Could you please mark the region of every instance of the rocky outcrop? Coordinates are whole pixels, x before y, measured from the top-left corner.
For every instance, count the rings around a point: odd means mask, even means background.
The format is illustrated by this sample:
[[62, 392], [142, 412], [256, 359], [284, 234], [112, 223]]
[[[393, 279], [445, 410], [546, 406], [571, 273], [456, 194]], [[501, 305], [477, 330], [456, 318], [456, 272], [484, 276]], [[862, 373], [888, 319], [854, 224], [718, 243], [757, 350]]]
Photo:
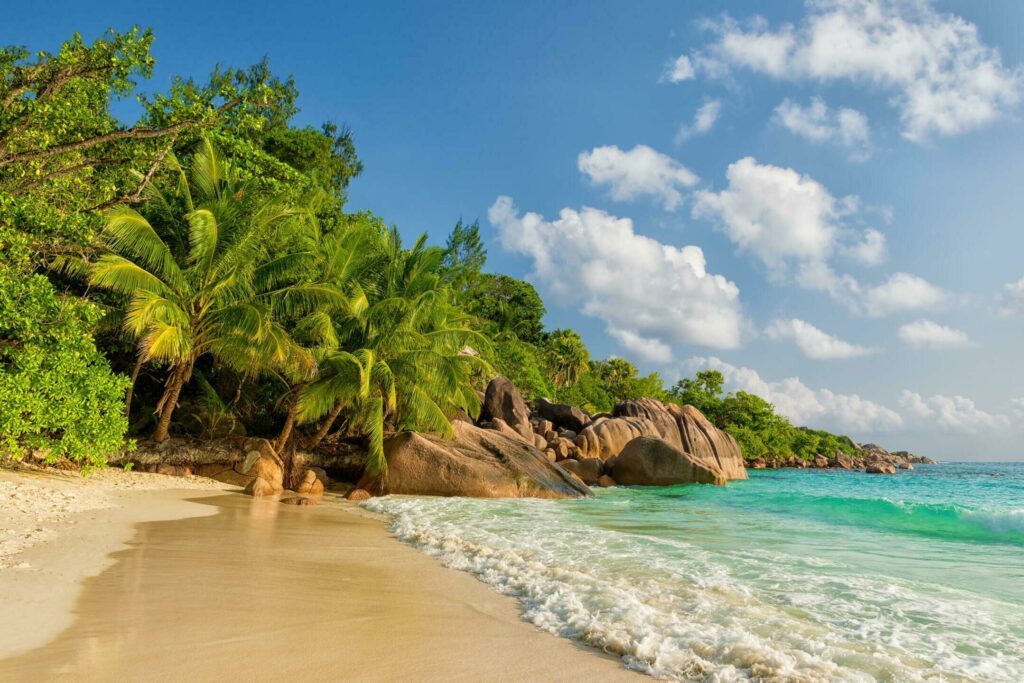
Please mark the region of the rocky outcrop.
[[896, 474], [896, 467], [889, 463], [879, 460], [868, 462], [865, 468], [865, 473], [886, 474]]
[[701, 483], [723, 485], [728, 481], [724, 472], [708, 462], [681, 451], [659, 437], [639, 437], [629, 442], [617, 458], [611, 475], [615, 482], [622, 485], [638, 485], [663, 486], [687, 483]]
[[591, 422], [591, 418], [580, 409], [574, 406], [553, 403], [542, 397], [537, 404], [537, 411], [542, 418], [551, 422], [554, 427], [573, 431], [578, 434]]
[[503, 420], [508, 426], [525, 438], [532, 439], [533, 430], [530, 423], [530, 410], [522, 396], [511, 380], [502, 376], [496, 376], [488, 385], [481, 406], [479, 421], [481, 423], [497, 419]]
[[603, 463], [599, 458], [584, 458], [581, 460], [569, 459], [559, 462], [560, 466], [576, 475], [586, 484], [592, 486], [598, 484], [604, 472]]
[[732, 436], [714, 426], [698, 409], [691, 405], [679, 406], [672, 405], [668, 407], [675, 416], [679, 427], [682, 444], [682, 450], [710, 467], [715, 466], [729, 479], [748, 479], [740, 447]]
[[245, 493], [257, 497], [272, 496], [282, 493], [284, 489], [284, 465], [280, 458], [268, 442], [264, 442], [264, 446], [259, 450], [253, 450], [248, 453], [245, 465], [247, 470], [254, 473], [254, 479], [245, 487]]
[[562, 469], [551, 463], [544, 453], [524, 441], [493, 430], [482, 429], [465, 423], [456, 423], [454, 439], [445, 440], [411, 432], [397, 433], [385, 440], [386, 474], [375, 477], [364, 476], [357, 487], [375, 494], [399, 494], [486, 497], [576, 498], [590, 495], [589, 489]]
[[653, 423], [662, 439], [679, 450], [684, 450], [676, 417], [664, 403], [652, 398], [641, 398], [621, 402], [616, 405], [612, 414], [617, 417], [632, 417], [643, 418]]
[[648, 419], [641, 417], [614, 417], [599, 420], [590, 425], [578, 434], [575, 443], [583, 457], [595, 457], [604, 460], [614, 455], [618, 455], [629, 442], [640, 436], [661, 437], [656, 425]]
[[924, 456], [916, 455], [907, 451], [897, 451], [892, 454], [902, 458], [908, 463], [917, 464], [932, 464], [930, 465], [938, 464], [934, 460]]

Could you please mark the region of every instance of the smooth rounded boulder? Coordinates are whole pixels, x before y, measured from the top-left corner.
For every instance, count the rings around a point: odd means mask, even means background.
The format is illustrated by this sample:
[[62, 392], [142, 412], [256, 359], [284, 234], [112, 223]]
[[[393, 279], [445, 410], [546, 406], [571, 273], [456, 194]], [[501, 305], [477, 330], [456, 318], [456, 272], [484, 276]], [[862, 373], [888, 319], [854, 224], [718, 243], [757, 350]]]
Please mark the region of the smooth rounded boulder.
[[638, 437], [643, 436], [660, 437], [660, 433], [655, 424], [646, 418], [638, 417], [618, 417], [600, 420], [584, 429], [577, 437], [575, 442], [584, 457], [594, 457], [605, 460], [612, 456], [618, 455], [629, 442]]
[[617, 457], [611, 476], [619, 485], [666, 486], [687, 483], [699, 483], [725, 485], [728, 479], [722, 471], [707, 463], [675, 448], [660, 438], [645, 436], [631, 440]]
[[375, 476], [365, 475], [357, 486], [376, 494], [395, 494], [486, 497], [576, 498], [591, 495], [589, 488], [580, 484], [565, 471], [550, 461], [547, 455], [525, 441], [497, 431], [484, 429], [460, 422], [453, 424], [454, 437], [450, 440], [412, 432], [402, 432], [385, 439], [384, 449], [387, 468], [384, 474]]

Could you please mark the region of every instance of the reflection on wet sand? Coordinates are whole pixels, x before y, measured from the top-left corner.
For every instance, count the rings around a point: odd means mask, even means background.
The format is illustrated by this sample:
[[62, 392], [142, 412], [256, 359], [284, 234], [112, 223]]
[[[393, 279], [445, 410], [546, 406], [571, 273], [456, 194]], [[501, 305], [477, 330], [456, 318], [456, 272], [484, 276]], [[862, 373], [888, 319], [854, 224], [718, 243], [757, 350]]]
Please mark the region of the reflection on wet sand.
[[49, 645], [0, 663], [1, 680], [39, 680], [62, 676], [79, 680], [257, 680], [293, 676], [338, 680], [606, 680], [636, 677], [613, 659], [539, 632], [518, 619], [513, 601], [495, 594], [467, 575], [448, 570], [389, 537], [379, 522], [352, 514], [330, 500], [318, 507], [286, 506], [233, 494], [198, 501], [219, 507], [217, 516], [141, 524], [129, 549], [116, 554], [117, 564], [86, 583], [75, 610], [77, 622]]

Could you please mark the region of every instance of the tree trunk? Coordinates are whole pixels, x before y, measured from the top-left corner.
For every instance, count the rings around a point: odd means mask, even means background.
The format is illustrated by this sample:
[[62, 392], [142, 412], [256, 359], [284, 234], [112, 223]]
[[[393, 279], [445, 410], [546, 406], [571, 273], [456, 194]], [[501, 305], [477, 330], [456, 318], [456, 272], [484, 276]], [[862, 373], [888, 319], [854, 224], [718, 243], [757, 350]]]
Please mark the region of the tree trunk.
[[294, 431], [295, 424], [297, 416], [298, 399], [305, 385], [303, 382], [293, 388], [285, 423], [275, 443], [275, 449], [280, 455], [284, 451], [290, 440]]
[[190, 377], [191, 371], [191, 361], [179, 366], [173, 371], [159, 405], [160, 418], [152, 439], [159, 442], [167, 440], [169, 433], [169, 427], [172, 415], [176, 407], [181, 390]]
[[316, 432], [312, 435], [306, 447], [309, 449], [315, 449], [327, 435], [343, 408], [343, 404], [339, 402], [332, 409]]
[[143, 359], [140, 352], [130, 377], [131, 382], [126, 391], [125, 406], [125, 414], [126, 418], [130, 418], [131, 403], [135, 384], [136, 384], [137, 378], [143, 364]]

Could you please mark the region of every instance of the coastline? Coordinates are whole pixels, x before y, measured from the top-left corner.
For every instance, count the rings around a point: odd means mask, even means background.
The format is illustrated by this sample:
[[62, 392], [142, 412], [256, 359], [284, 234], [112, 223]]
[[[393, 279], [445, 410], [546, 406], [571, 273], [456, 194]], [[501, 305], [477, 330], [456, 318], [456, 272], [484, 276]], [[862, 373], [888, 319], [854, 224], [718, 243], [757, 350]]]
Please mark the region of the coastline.
[[[328, 496], [319, 507], [298, 507], [233, 495], [221, 486], [184, 489], [180, 478], [160, 477], [164, 490], [113, 489], [114, 506], [74, 513], [57, 536], [41, 542], [17, 556], [38, 569], [0, 569], [0, 590], [17, 598], [0, 606], [0, 617], [21, 627], [0, 639], [0, 677], [17, 680], [73, 674], [77, 680], [124, 678], [206, 678], [229, 671], [236, 676], [265, 678], [283, 675], [344, 676], [355, 679], [446, 680], [635, 680], [641, 675], [624, 668], [617, 657], [542, 632], [521, 619], [514, 599], [496, 593], [468, 574], [445, 568], [435, 560], [396, 540], [380, 517]], [[48, 478], [30, 482], [45, 487], [82, 486]], [[1, 482], [23, 477], [3, 472]]]

